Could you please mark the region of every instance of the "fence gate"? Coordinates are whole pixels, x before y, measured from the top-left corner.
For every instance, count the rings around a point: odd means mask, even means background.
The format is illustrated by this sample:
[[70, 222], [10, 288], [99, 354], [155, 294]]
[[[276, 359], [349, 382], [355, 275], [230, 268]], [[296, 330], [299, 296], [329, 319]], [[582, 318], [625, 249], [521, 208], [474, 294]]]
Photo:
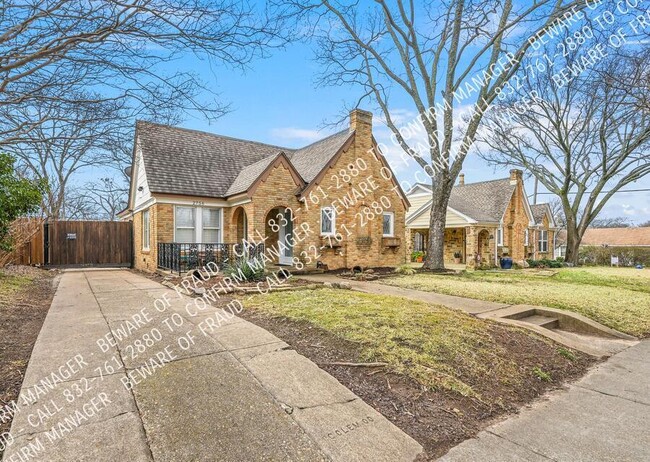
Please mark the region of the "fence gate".
[[60, 265], [83, 266], [101, 265], [112, 266], [131, 266], [133, 254], [132, 245], [132, 222], [100, 221], [51, 221], [44, 224], [44, 238], [46, 261], [46, 265]]

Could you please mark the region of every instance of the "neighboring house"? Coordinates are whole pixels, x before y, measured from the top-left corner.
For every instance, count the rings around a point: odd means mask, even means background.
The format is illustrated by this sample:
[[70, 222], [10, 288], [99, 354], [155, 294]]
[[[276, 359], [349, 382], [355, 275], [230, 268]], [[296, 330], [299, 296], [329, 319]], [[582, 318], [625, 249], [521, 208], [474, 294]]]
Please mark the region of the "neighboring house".
[[267, 260], [275, 264], [313, 267], [325, 265], [330, 269], [360, 267], [397, 266], [406, 260], [404, 220], [408, 202], [372, 136], [372, 113], [355, 109], [350, 115], [350, 128], [302, 148], [291, 149], [191, 130], [143, 122], [137, 122], [128, 208], [120, 214], [120, 219], [134, 221], [135, 268], [152, 271], [159, 267], [181, 271], [212, 260], [220, 264], [232, 259], [242, 242], [250, 243], [251, 252], [263, 247]]
[[[625, 227], [621, 228], [588, 228], [584, 234], [580, 244], [581, 247], [607, 247], [614, 248], [619, 247], [650, 248], [650, 227]], [[557, 256], [564, 256], [566, 252], [566, 230], [561, 230], [558, 234], [556, 252]]]
[[[469, 267], [493, 266], [498, 264], [500, 256], [510, 256], [516, 262], [521, 264], [527, 258], [541, 258], [552, 254], [555, 225], [548, 205], [541, 204], [535, 208], [537, 215], [532, 211], [524, 188], [522, 172], [518, 170], [511, 170], [509, 178], [466, 184], [463, 173], [459, 177], [459, 184], [452, 189], [446, 216], [445, 243], [445, 263], [451, 263], [456, 261], [455, 255], [460, 255], [460, 261]], [[419, 183], [408, 191], [407, 196], [411, 205], [406, 217], [407, 237], [409, 244], [409, 250], [426, 251], [431, 203], [431, 185]]]

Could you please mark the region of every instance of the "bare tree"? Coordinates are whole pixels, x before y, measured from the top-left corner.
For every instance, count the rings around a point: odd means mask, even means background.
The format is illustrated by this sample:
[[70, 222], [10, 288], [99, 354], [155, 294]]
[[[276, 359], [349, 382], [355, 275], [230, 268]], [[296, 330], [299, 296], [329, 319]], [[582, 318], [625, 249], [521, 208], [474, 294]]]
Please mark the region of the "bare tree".
[[228, 108], [217, 102], [214, 93], [195, 73], [180, 62], [174, 67], [168, 65], [192, 54], [203, 60], [208, 68], [215, 63], [243, 67], [278, 39], [279, 23], [268, 20], [245, 2], [237, 0], [133, 0], [125, 3], [117, 0], [88, 1], [78, 0], [4, 0], [0, 5], [0, 116], [0, 143], [12, 143], [49, 118], [22, 118], [16, 108], [52, 102], [91, 104], [106, 101], [128, 100], [128, 106], [156, 114], [179, 111], [198, 111], [208, 118], [218, 117]]
[[591, 228], [625, 228], [632, 227], [632, 225], [627, 217], [603, 217], [601, 218], [597, 218], [592, 221], [590, 225]]
[[[560, 199], [566, 220], [567, 238], [566, 260], [575, 264], [578, 260], [578, 247], [585, 231], [616, 192], [650, 173], [650, 113], [639, 109], [639, 92], [645, 91], [634, 78], [636, 74], [622, 76], [618, 72], [625, 72], [628, 63], [621, 62], [619, 57], [613, 61], [602, 60], [560, 85], [552, 79], [556, 70], [550, 68], [535, 79], [522, 78], [521, 92], [536, 91], [537, 98], [527, 111], [517, 112], [508, 101], [494, 108], [487, 118], [491, 122], [482, 139], [492, 148], [482, 154], [492, 165], [525, 168], [543, 185]], [[567, 56], [566, 66], [574, 66], [584, 61], [582, 53], [574, 53]], [[614, 79], [606, 77], [617, 74], [620, 78]]]
[[85, 99], [92, 99], [92, 94], [87, 98], [80, 94], [76, 102], [58, 102], [51, 100], [42, 101], [25, 109], [21, 116], [27, 121], [43, 121], [34, 125], [28, 133], [23, 135], [20, 141], [7, 146], [7, 151], [15, 156], [25, 176], [43, 181], [48, 185], [43, 207], [46, 217], [54, 219], [63, 217], [63, 207], [66, 201], [66, 194], [71, 193], [71, 178], [87, 169], [104, 166], [117, 167], [113, 162], [115, 148], [120, 145], [130, 126], [129, 119], [124, 115], [123, 101], [106, 101], [83, 104], [78, 101]]
[[[432, 205], [430, 217], [428, 250], [424, 267], [433, 270], [444, 269], [444, 235], [446, 212], [451, 190], [472, 144], [485, 111], [508, 83], [533, 43], [529, 38], [539, 35], [572, 9], [579, 11], [585, 6], [585, 1], [539, 0], [532, 2], [515, 2], [511, 0], [454, 0], [416, 3], [412, 0], [378, 0], [371, 6], [364, 7], [361, 3], [330, 0], [277, 2], [284, 15], [297, 17], [303, 30], [311, 24], [308, 34], [319, 42], [318, 58], [323, 65], [323, 71], [318, 83], [336, 86], [346, 84], [360, 87], [363, 93], [356, 105], [369, 98], [378, 105], [399, 146], [413, 158], [432, 178]], [[415, 121], [427, 138], [422, 144], [405, 134], [409, 127], [400, 127], [392, 111], [403, 107], [399, 97], [405, 97], [408, 105], [420, 114]], [[460, 104], [473, 106], [466, 124], [461, 128], [457, 124]]]
[[100, 219], [113, 221], [117, 219], [117, 214], [125, 208], [127, 199], [127, 189], [125, 184], [120, 184], [119, 180], [109, 177], [101, 178], [97, 181], [86, 184], [83, 190], [83, 200], [93, 208], [95, 218]]

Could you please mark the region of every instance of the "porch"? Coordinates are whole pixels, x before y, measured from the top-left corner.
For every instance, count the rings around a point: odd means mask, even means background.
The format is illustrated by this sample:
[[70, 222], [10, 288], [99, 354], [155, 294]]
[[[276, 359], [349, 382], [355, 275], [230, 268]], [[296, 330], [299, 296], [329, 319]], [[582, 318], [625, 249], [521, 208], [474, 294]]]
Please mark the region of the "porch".
[[181, 274], [191, 270], [215, 265], [220, 269], [240, 259], [259, 259], [264, 252], [264, 243], [256, 244], [240, 243], [236, 244], [226, 243], [158, 243], [157, 250], [157, 267]]
[[[445, 229], [445, 237], [444, 259], [446, 267], [455, 268], [463, 267], [468, 268], [492, 267], [496, 265], [496, 237], [497, 231], [495, 227], [467, 226], [463, 227], [450, 227]], [[425, 257], [430, 231], [426, 228], [409, 228], [407, 231], [411, 252], [421, 252]]]

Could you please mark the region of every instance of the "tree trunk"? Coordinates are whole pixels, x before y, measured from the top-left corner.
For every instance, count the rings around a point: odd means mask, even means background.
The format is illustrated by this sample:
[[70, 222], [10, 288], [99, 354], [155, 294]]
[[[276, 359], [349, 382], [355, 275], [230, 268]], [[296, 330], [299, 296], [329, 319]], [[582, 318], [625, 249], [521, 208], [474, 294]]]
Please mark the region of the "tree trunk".
[[[569, 233], [567, 230], [567, 237], [566, 248], [565, 261], [574, 265], [578, 265], [579, 261], [579, 251], [580, 239], [573, 233]], [[572, 237], [570, 238], [570, 234]]]
[[429, 239], [427, 245], [427, 254], [424, 263], [423, 268], [436, 271], [441, 271], [445, 269], [444, 262], [444, 250], [445, 246], [444, 239], [447, 207], [449, 199], [449, 188], [447, 188], [445, 179], [439, 175], [433, 178], [433, 189], [429, 228]]

